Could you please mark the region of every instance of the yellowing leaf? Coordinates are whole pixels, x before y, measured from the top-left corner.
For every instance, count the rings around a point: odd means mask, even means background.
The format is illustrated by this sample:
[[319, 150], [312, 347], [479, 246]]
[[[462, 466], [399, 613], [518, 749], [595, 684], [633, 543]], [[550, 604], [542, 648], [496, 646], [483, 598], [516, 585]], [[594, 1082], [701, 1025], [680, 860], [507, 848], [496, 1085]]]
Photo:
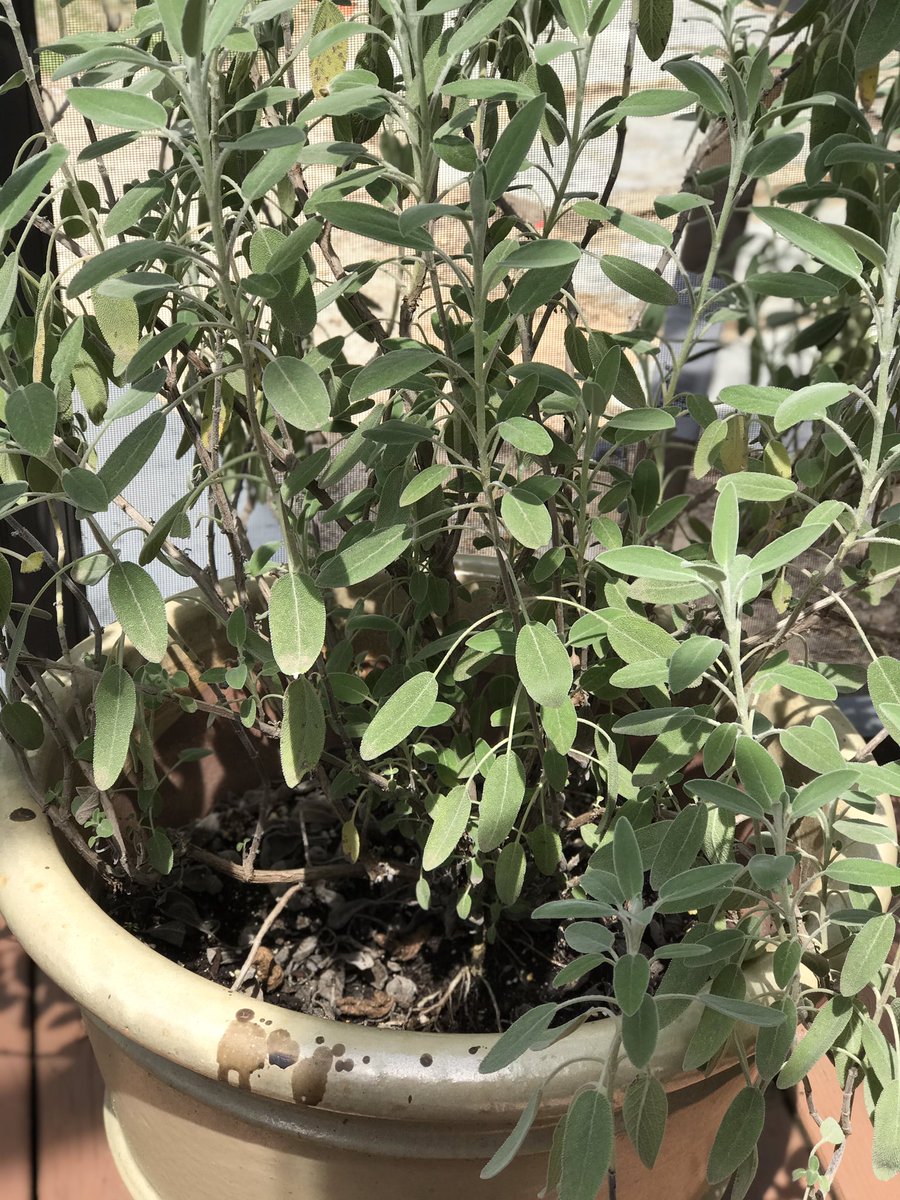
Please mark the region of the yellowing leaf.
[[783, 478], [790, 479], [792, 472], [792, 466], [789, 452], [781, 442], [773, 439], [767, 443], [763, 454], [766, 471]]
[[[348, 42], [344, 40], [334, 44], [322, 53], [310, 60], [310, 80], [313, 93], [318, 99], [327, 95], [331, 81], [346, 68]], [[344, 23], [344, 16], [339, 7], [330, 0], [323, 0], [317, 7], [312, 24], [312, 34], [315, 35], [327, 29]]]
[[741, 472], [747, 469], [748, 460], [747, 423], [744, 416], [740, 414], [734, 414], [728, 419], [726, 435], [720, 449], [720, 457], [723, 468], [726, 474]]
[[44, 562], [43, 553], [40, 551], [35, 551], [23, 559], [20, 565], [20, 573], [25, 574], [35, 573], [40, 570]]
[[864, 110], [868, 111], [872, 106], [876, 98], [879, 76], [879, 66], [877, 65], [865, 69], [860, 72], [857, 79], [857, 87], [859, 99]]
[[105, 341], [120, 361], [127, 364], [137, 351], [140, 340], [140, 327], [138, 309], [135, 301], [122, 297], [110, 297], [95, 290], [92, 295], [95, 316]]

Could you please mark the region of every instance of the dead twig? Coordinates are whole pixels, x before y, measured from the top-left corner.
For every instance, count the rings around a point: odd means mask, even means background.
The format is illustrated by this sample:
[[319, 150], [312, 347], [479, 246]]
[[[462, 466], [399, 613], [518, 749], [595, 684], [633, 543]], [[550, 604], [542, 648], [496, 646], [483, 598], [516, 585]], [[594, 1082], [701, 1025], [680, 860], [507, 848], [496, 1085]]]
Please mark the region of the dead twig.
[[890, 737], [890, 732], [885, 728], [883, 728], [866, 743], [853, 757], [850, 761], [857, 762], [861, 762], [865, 761], [872, 756], [874, 750]]
[[229, 989], [233, 992], [238, 990], [253, 968], [258, 953], [267, 934], [292, 898], [305, 886], [304, 881], [300, 880], [288, 888], [279, 898], [262, 923], [254, 938], [244, 962]]
[[255, 869], [248, 872], [241, 863], [236, 863], [216, 853], [191, 845], [188, 850], [189, 857], [236, 881], [249, 884], [268, 885], [284, 883], [306, 885], [343, 878], [360, 877], [372, 879], [398, 877], [418, 879], [418, 871], [407, 864], [371, 859], [361, 859], [355, 863], [334, 863], [291, 869]]

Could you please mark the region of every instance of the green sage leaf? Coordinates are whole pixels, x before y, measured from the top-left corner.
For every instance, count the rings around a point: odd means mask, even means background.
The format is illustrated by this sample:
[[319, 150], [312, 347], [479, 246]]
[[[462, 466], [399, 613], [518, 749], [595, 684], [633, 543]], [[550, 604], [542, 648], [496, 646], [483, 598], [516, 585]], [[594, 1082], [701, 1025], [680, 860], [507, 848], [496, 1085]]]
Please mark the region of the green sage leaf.
[[42, 719], [37, 711], [24, 701], [15, 700], [5, 703], [0, 711], [0, 726], [7, 737], [26, 751], [35, 751], [40, 748], [44, 740], [44, 729]]
[[606, 254], [600, 260], [601, 270], [613, 284], [645, 303], [667, 306], [677, 305], [679, 299], [674, 288], [654, 271], [642, 264], [621, 256]]
[[613, 978], [613, 989], [616, 1000], [624, 1016], [633, 1016], [639, 1010], [646, 995], [650, 977], [650, 965], [648, 959], [640, 954], [627, 954], [619, 957], [615, 964]]
[[150, 131], [164, 129], [166, 124], [166, 109], [150, 97], [122, 89], [79, 87], [69, 89], [68, 98], [73, 108], [94, 123], [108, 125], [131, 131]]
[[894, 1079], [885, 1085], [876, 1103], [873, 1117], [874, 1131], [872, 1157], [872, 1167], [876, 1180], [885, 1181], [893, 1179], [900, 1171], [900, 1080]]
[[30, 158], [10, 173], [0, 189], [0, 233], [6, 233], [20, 223], [50, 182], [68, 155], [68, 150], [58, 143]]
[[288, 787], [296, 787], [301, 781], [319, 762], [325, 743], [326, 730], [324, 713], [320, 699], [314, 687], [305, 676], [301, 676], [290, 683], [285, 691], [283, 705], [283, 716], [279, 746], [281, 766], [284, 779]]
[[621, 1026], [623, 1045], [629, 1060], [635, 1068], [639, 1069], [648, 1065], [651, 1060], [658, 1041], [659, 1023], [656, 1002], [652, 996], [645, 994], [635, 1012], [623, 1016]]
[[120, 441], [113, 449], [108, 458], [98, 471], [98, 476], [104, 485], [111, 499], [122, 493], [147, 463], [160, 442], [166, 427], [166, 419], [162, 412], [154, 412]]
[[58, 406], [55, 394], [42, 383], [31, 383], [12, 392], [6, 399], [5, 420], [8, 429], [13, 438], [25, 452], [38, 458], [46, 457], [52, 448], [58, 413]]
[[289, 573], [276, 580], [271, 592], [269, 607], [269, 626], [273, 656], [281, 671], [290, 676], [304, 675], [318, 659], [325, 641], [326, 611], [322, 595], [312, 579], [303, 573]]
[[94, 695], [95, 726], [93, 752], [93, 770], [95, 786], [102, 791], [107, 791], [115, 785], [125, 765], [136, 714], [137, 698], [135, 686], [131, 676], [120, 666], [110, 663], [105, 668]]
[[377, 758], [393, 749], [421, 724], [438, 697], [438, 680], [432, 672], [422, 672], [404, 683], [384, 702], [366, 729], [360, 748], [360, 756], [367, 761]]
[[354, 378], [350, 388], [350, 402], [354, 403], [372, 396], [379, 392], [393, 389], [409, 380], [415, 375], [431, 366], [439, 357], [435, 351], [422, 347], [391, 351], [377, 357], [365, 365]]
[[739, 735], [735, 748], [735, 760], [740, 779], [748, 795], [754, 798], [763, 810], [769, 812], [780, 800], [785, 790], [784, 778], [780, 768], [774, 759], [761, 744], [749, 737]]
[[519, 1117], [514, 1128], [481, 1171], [480, 1178], [486, 1180], [494, 1178], [512, 1161], [524, 1143], [539, 1110], [542, 1098], [542, 1092], [539, 1088], [534, 1093]]
[[573, 683], [573, 668], [565, 648], [554, 631], [542, 624], [527, 624], [521, 629], [516, 640], [515, 660], [519, 677], [528, 694], [536, 703], [550, 707], [559, 707], [567, 699]]
[[897, 888], [900, 884], [900, 867], [875, 859], [854, 857], [840, 860], [829, 867], [826, 872], [827, 877], [836, 882], [846, 883], [851, 886]]
[[801, 1039], [777, 1078], [777, 1086], [783, 1089], [796, 1086], [819, 1060], [836, 1045], [837, 1040], [848, 1024], [853, 1014], [853, 1005], [848, 998], [836, 997], [831, 999], [820, 1009], [808, 1031]]
[[652, 867], [650, 877], [651, 886], [657, 891], [672, 878], [688, 870], [693, 866], [702, 847], [707, 823], [707, 810], [699, 804], [683, 808], [674, 819], [666, 825], [664, 835]]
[[719, 1126], [710, 1152], [707, 1169], [707, 1181], [711, 1184], [719, 1183], [729, 1178], [736, 1169], [754, 1150], [762, 1132], [765, 1119], [765, 1100], [761, 1091], [757, 1087], [747, 1086], [740, 1091], [729, 1106]]
[[485, 168], [485, 187], [487, 200], [495, 200], [505, 191], [523, 166], [532, 144], [541, 126], [546, 106], [546, 95], [540, 94], [521, 107], [498, 138], [488, 157]]
[[866, 922], [851, 943], [841, 971], [839, 989], [842, 996], [854, 996], [871, 984], [875, 983], [889, 955], [896, 931], [896, 920], [891, 914], [882, 914]]
[[665, 1089], [661, 1082], [652, 1074], [635, 1078], [627, 1088], [623, 1102], [623, 1120], [626, 1132], [642, 1163], [649, 1170], [654, 1166], [663, 1140], [668, 1114], [668, 1101]]
[[267, 401], [288, 423], [306, 432], [319, 431], [328, 424], [331, 414], [331, 400], [321, 376], [304, 360], [282, 355], [266, 365], [262, 379], [263, 391]]
[[761, 1077], [766, 1080], [774, 1079], [784, 1065], [790, 1053], [797, 1025], [797, 1013], [796, 1006], [790, 997], [783, 997], [774, 1005], [784, 1013], [785, 1019], [780, 1025], [761, 1027], [757, 1035], [755, 1061]]
[[476, 837], [478, 848], [483, 852], [490, 852], [502, 844], [509, 835], [518, 816], [525, 793], [525, 770], [520, 758], [514, 751], [496, 757], [488, 770], [483, 786]]
[[609, 1101], [603, 1092], [590, 1088], [579, 1093], [570, 1105], [566, 1117], [563, 1138], [559, 1200], [595, 1200], [604, 1182], [611, 1159], [614, 1133], [613, 1114]]
[[662, 56], [668, 44], [674, 21], [674, 0], [639, 0], [637, 9], [638, 17], [638, 38], [647, 57], [654, 62]]
[[505, 1068], [514, 1062], [534, 1044], [543, 1038], [557, 1010], [557, 1005], [553, 1003], [544, 1003], [529, 1010], [519, 1018], [499, 1037], [479, 1064], [479, 1074], [490, 1074]]
[[141, 655], [151, 662], [160, 662], [168, 647], [168, 632], [164, 600], [157, 585], [148, 573], [139, 565], [131, 562], [118, 562], [113, 565], [108, 578], [109, 598], [116, 616], [126, 635]]
[[892, 657], [882, 656], [870, 663], [867, 672], [867, 682], [872, 701], [880, 718], [895, 740], [900, 740], [900, 722], [894, 718], [891, 706], [900, 705], [900, 661]]
[[449, 792], [439, 797], [433, 806], [430, 815], [432, 825], [423, 851], [422, 866], [425, 871], [433, 870], [440, 866], [452, 855], [468, 826], [472, 807], [472, 795], [468, 784], [463, 784], [455, 787]]
[[862, 272], [862, 263], [856, 253], [836, 230], [804, 214], [788, 209], [754, 207], [752, 211], [756, 217], [800, 249], [843, 274], [857, 278]]
[[318, 576], [319, 585], [324, 588], [335, 588], [354, 585], [371, 578], [399, 558], [411, 540], [405, 525], [392, 525], [381, 529], [377, 529], [351, 541], [347, 546], [342, 545], [324, 564]]

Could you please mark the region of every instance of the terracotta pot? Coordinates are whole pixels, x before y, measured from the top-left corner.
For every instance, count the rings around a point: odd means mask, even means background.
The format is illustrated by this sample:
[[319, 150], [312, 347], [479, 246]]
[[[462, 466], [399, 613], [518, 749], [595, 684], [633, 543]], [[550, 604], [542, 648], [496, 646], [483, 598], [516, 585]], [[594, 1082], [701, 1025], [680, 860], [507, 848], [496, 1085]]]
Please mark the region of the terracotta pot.
[[[0, 746], [0, 908], [28, 952], [81, 1006], [107, 1088], [106, 1125], [113, 1153], [126, 1185], [137, 1200], [360, 1200], [367, 1196], [401, 1196], [416, 1200], [530, 1200], [543, 1187], [552, 1128], [576, 1089], [599, 1076], [618, 1029], [614, 1018], [587, 1025], [558, 1045], [526, 1056], [504, 1072], [481, 1077], [477, 1066], [497, 1035], [451, 1035], [383, 1030], [325, 1021], [238, 996], [177, 966], [134, 938], [102, 912], [73, 876], [44, 816], [33, 802], [8, 748]], [[615, 1141], [619, 1194], [626, 1200], [649, 1200], [663, 1195], [688, 1200], [710, 1197], [704, 1176], [707, 1155], [721, 1116], [743, 1081], [734, 1062], [723, 1062], [709, 1078], [680, 1068], [701, 1007], [695, 1004], [662, 1032], [652, 1068], [669, 1093], [670, 1117], [662, 1152], [652, 1173], [643, 1170], [623, 1133]], [[571, 1064], [548, 1085], [538, 1121], [518, 1158], [491, 1182], [480, 1181], [480, 1169], [515, 1122], [537, 1084], [563, 1063]], [[187, 646], [208, 645], [210, 621], [195, 596], [171, 602], [168, 617]], [[766, 956], [747, 966], [748, 999], [773, 987]], [[71, 702], [71, 688], [61, 684], [62, 703]], [[628, 1068], [620, 1071], [620, 1089], [632, 1078]], [[48, 750], [37, 766], [49, 774]]]

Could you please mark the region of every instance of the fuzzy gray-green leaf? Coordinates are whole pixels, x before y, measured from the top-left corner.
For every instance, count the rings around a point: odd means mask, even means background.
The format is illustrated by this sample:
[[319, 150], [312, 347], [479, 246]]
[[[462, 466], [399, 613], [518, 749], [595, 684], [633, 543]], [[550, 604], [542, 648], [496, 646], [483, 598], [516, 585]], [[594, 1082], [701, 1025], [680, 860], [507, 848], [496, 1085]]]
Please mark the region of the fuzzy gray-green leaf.
[[150, 662], [159, 662], [165, 654], [168, 644], [168, 633], [164, 600], [155, 582], [141, 566], [128, 562], [118, 562], [111, 568], [108, 581], [109, 597], [116, 616], [133, 645]]
[[876, 980], [890, 952], [896, 930], [896, 919], [888, 913], [872, 918], [864, 924], [851, 942], [841, 972], [839, 989], [842, 996], [854, 996]]
[[537, 1115], [542, 1098], [542, 1089], [537, 1089], [520, 1115], [514, 1128], [481, 1171], [480, 1178], [484, 1180], [492, 1179], [502, 1171], [515, 1157], [525, 1140]]
[[283, 706], [283, 716], [279, 748], [282, 771], [286, 784], [295, 788], [308, 772], [318, 763], [324, 748], [326, 733], [324, 711], [316, 690], [306, 677], [302, 675], [290, 683], [285, 692]]
[[647, 1065], [651, 1060], [657, 1044], [659, 1029], [659, 1021], [656, 1002], [653, 996], [645, 993], [639, 1006], [635, 1012], [623, 1016], [621, 1024], [623, 1046], [632, 1065], [639, 1069]]
[[775, 1078], [783, 1066], [790, 1052], [797, 1025], [797, 1011], [794, 1002], [788, 997], [784, 997], [775, 1004], [785, 1015], [785, 1020], [779, 1025], [760, 1028], [756, 1039], [756, 1065], [763, 1079], [768, 1080]]
[[785, 789], [784, 779], [780, 768], [774, 759], [761, 744], [746, 736], [738, 736], [735, 748], [735, 757], [738, 773], [748, 795], [757, 801], [764, 811], [770, 812], [781, 797]]
[[44, 190], [67, 157], [68, 151], [62, 144], [58, 143], [29, 158], [9, 174], [0, 188], [0, 234], [12, 229], [26, 216], [31, 207]]
[[422, 721], [436, 701], [438, 694], [438, 684], [436, 676], [430, 672], [422, 672], [402, 684], [382, 705], [365, 731], [360, 748], [360, 756], [367, 761], [377, 758], [391, 750], [407, 737]]
[[876, 1178], [881, 1181], [889, 1181], [900, 1173], [900, 1080], [894, 1079], [885, 1086], [876, 1104], [874, 1115], [874, 1132], [872, 1158], [873, 1172]]
[[862, 264], [856, 253], [836, 230], [808, 216], [789, 209], [754, 207], [752, 212], [761, 220], [796, 246], [843, 274], [856, 277], [862, 273]]
[[613, 978], [614, 995], [622, 1013], [626, 1016], [632, 1016], [638, 1012], [646, 995], [646, 990], [649, 983], [650, 973], [649, 960], [641, 954], [624, 954], [616, 961]]
[[150, 97], [119, 89], [80, 87], [70, 89], [68, 93], [69, 101], [78, 112], [93, 122], [133, 131], [149, 131], [163, 129], [166, 123], [166, 109]]
[[731, 1103], [720, 1123], [709, 1157], [707, 1171], [707, 1181], [712, 1184], [726, 1180], [754, 1149], [762, 1132], [765, 1119], [765, 1101], [762, 1093], [757, 1087], [747, 1086], [740, 1091]]
[[335, 554], [325, 562], [318, 576], [320, 586], [330, 588], [349, 586], [368, 580], [398, 559], [411, 540], [406, 526], [397, 524], [374, 530], [339, 547]]
[[468, 784], [456, 785], [450, 792], [438, 798], [429, 814], [432, 824], [423, 853], [422, 864], [424, 871], [432, 870], [443, 864], [452, 854], [468, 825], [472, 807], [472, 796]]
[[670, 879], [693, 866], [702, 846], [707, 823], [707, 811], [701, 804], [684, 808], [666, 827], [663, 839], [652, 866], [650, 878], [652, 887], [657, 890]]
[[326, 611], [322, 595], [313, 580], [303, 573], [288, 573], [277, 580], [272, 589], [269, 606], [269, 625], [273, 656], [280, 669], [288, 676], [304, 675], [318, 659], [325, 641]]
[[882, 656], [877, 658], [869, 665], [867, 673], [867, 682], [872, 701], [885, 726], [895, 739], [900, 737], [900, 722], [891, 719], [893, 713], [890, 706], [900, 704], [900, 661], [893, 657]]
[[534, 549], [538, 549], [550, 542], [552, 535], [552, 524], [549, 512], [545, 504], [525, 484], [511, 489], [504, 494], [501, 501], [501, 518], [512, 536], [524, 546]]
[[53, 392], [42, 383], [31, 383], [12, 392], [6, 400], [5, 421], [12, 437], [25, 452], [39, 458], [47, 457], [52, 447], [58, 412], [57, 400]]
[[26, 751], [36, 751], [44, 742], [44, 728], [40, 714], [26, 702], [21, 700], [14, 700], [6, 702], [0, 710], [0, 728], [9, 739]]
[[853, 1015], [853, 1006], [849, 999], [835, 996], [820, 1009], [807, 1033], [801, 1039], [777, 1078], [777, 1086], [782, 1089], [794, 1086], [799, 1083], [820, 1058], [832, 1049]]
[[320, 375], [302, 359], [283, 355], [268, 364], [263, 373], [263, 390], [267, 401], [288, 423], [306, 432], [322, 430], [330, 419], [331, 401], [326, 387]]
[[614, 1131], [612, 1110], [609, 1101], [604, 1093], [592, 1087], [579, 1093], [572, 1102], [567, 1112], [562, 1150], [562, 1173], [559, 1190], [559, 1200], [595, 1200], [605, 1179], [607, 1170], [611, 1161]]
[[112, 788], [121, 774], [128, 754], [130, 739], [135, 720], [137, 699], [135, 685], [130, 675], [120, 666], [110, 663], [104, 670], [94, 696], [95, 727], [93, 753], [93, 769], [95, 786], [102, 791]]
[[553, 1003], [545, 1003], [528, 1010], [511, 1025], [492, 1046], [479, 1065], [479, 1074], [490, 1074], [503, 1069], [512, 1063], [543, 1037], [557, 1010], [557, 1005]]
[[665, 1089], [658, 1079], [651, 1075], [644, 1075], [633, 1080], [626, 1091], [623, 1103], [623, 1120], [627, 1134], [644, 1166], [649, 1170], [654, 1166], [663, 1140], [668, 1113], [668, 1101]]
[[435, 351], [422, 347], [392, 351], [374, 358], [359, 371], [350, 387], [350, 398], [352, 404], [380, 392], [395, 388], [434, 363], [438, 356]]
[[525, 772], [521, 760], [515, 752], [509, 752], [495, 758], [488, 771], [483, 785], [476, 838], [479, 849], [483, 852], [489, 852], [497, 848], [508, 837], [518, 816], [525, 793]]
[[520, 679], [526, 691], [536, 703], [557, 708], [567, 700], [573, 682], [573, 669], [568, 654], [555, 632], [543, 624], [534, 623], [523, 626], [517, 637], [515, 655], [516, 665]]
[[667, 306], [678, 304], [678, 297], [674, 288], [656, 272], [638, 262], [618, 255], [604, 255], [600, 261], [601, 270], [613, 284], [645, 303]]
[[613, 829], [613, 859], [615, 874], [623, 896], [628, 900], [640, 896], [643, 888], [644, 870], [641, 852], [633, 828], [627, 818], [621, 817], [616, 822]]

